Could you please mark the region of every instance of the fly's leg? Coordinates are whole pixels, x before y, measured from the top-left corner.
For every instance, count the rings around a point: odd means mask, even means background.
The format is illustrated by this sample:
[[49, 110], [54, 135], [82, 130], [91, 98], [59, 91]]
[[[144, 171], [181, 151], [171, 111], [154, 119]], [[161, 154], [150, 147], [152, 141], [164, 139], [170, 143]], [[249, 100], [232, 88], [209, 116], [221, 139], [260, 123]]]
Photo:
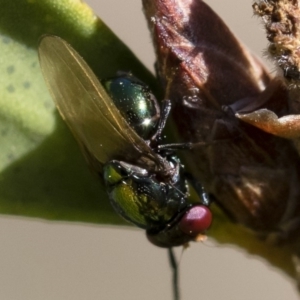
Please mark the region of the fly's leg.
[[156, 141], [161, 139], [161, 135], [163, 130], [165, 126], [171, 110], [171, 101], [167, 99], [168, 100], [163, 100], [161, 106], [161, 115], [156, 132], [155, 133], [151, 138], [151, 142]]
[[201, 183], [197, 180], [189, 173], [185, 173], [185, 177], [194, 189], [199, 197], [200, 197], [200, 204], [209, 207], [212, 202], [211, 198], [205, 190]]
[[172, 278], [173, 294], [173, 299], [176, 300], [180, 300], [179, 280], [179, 272], [178, 263], [175, 256], [173, 249], [174, 248], [168, 248], [168, 252], [169, 262], [172, 272], [173, 280]]

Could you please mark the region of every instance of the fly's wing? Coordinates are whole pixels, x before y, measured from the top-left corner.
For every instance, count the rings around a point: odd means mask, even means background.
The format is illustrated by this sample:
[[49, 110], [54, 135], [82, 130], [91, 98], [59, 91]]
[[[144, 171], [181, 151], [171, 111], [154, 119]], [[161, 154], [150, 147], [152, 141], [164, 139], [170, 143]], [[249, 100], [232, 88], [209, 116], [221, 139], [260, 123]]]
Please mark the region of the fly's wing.
[[39, 53], [40, 63], [44, 77], [53, 99], [61, 115], [71, 130], [77, 140], [90, 164], [100, 172], [103, 164], [113, 159], [123, 159], [129, 162], [133, 162], [150, 170], [154, 170], [162, 167], [158, 156], [135, 132], [127, 123], [121, 115], [108, 95], [90, 68], [74, 49], [61, 38], [53, 36], [46, 36], [42, 38], [39, 47]]

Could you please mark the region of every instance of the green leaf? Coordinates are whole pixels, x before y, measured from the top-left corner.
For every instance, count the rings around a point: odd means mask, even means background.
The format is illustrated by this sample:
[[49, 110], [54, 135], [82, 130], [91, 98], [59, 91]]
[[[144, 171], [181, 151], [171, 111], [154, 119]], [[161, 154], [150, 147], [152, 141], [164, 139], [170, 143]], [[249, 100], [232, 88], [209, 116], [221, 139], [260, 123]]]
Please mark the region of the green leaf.
[[97, 18], [89, 7], [80, 1], [62, 0], [13, 0], [0, 0], [1, 13], [0, 24], [0, 66], [1, 70], [0, 85], [0, 143], [1, 147], [0, 158], [0, 213], [5, 214], [22, 215], [57, 220], [68, 220], [119, 224], [124, 222], [113, 211], [103, 188], [98, 180], [89, 171], [76, 143], [58, 114], [51, 99], [42, 77], [37, 54], [38, 40], [44, 34], [53, 34], [61, 37], [70, 43], [85, 59], [100, 78], [111, 77], [119, 70], [130, 70], [154, 87], [155, 81], [153, 77], [122, 42]]

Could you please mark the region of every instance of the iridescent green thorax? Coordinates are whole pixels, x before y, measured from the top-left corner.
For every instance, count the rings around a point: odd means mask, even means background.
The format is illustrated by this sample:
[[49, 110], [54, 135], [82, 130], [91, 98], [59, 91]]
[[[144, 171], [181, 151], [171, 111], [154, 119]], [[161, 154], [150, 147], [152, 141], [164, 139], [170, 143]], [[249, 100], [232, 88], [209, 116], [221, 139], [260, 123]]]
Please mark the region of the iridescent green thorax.
[[109, 95], [122, 115], [139, 136], [146, 140], [150, 139], [154, 133], [160, 117], [160, 111], [156, 99], [148, 87], [133, 76], [129, 74], [106, 80], [102, 82]]
[[[114, 207], [124, 218], [140, 227], [147, 229], [164, 227], [169, 222], [181, 211], [187, 207], [186, 196], [186, 182], [180, 178], [180, 169], [177, 169], [172, 186], [168, 184], [163, 184], [156, 179], [155, 176], [150, 176], [146, 170], [120, 161], [111, 161], [104, 166], [103, 173], [109, 196], [111, 202]], [[178, 160], [170, 158], [171, 163], [177, 164]]]

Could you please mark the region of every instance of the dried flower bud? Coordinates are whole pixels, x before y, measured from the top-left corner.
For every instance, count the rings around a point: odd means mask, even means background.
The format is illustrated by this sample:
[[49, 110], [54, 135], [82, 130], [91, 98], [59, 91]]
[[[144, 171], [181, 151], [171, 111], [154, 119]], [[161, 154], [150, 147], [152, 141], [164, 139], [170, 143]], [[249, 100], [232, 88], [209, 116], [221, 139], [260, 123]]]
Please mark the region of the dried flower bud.
[[270, 43], [268, 50], [271, 57], [279, 67], [283, 70], [283, 74], [289, 87], [292, 88], [300, 88], [300, 29], [299, 25], [300, 19], [300, 11], [298, 5], [298, 1], [294, 0], [263, 0], [253, 4], [254, 13], [262, 18], [264, 23], [268, 39]]

